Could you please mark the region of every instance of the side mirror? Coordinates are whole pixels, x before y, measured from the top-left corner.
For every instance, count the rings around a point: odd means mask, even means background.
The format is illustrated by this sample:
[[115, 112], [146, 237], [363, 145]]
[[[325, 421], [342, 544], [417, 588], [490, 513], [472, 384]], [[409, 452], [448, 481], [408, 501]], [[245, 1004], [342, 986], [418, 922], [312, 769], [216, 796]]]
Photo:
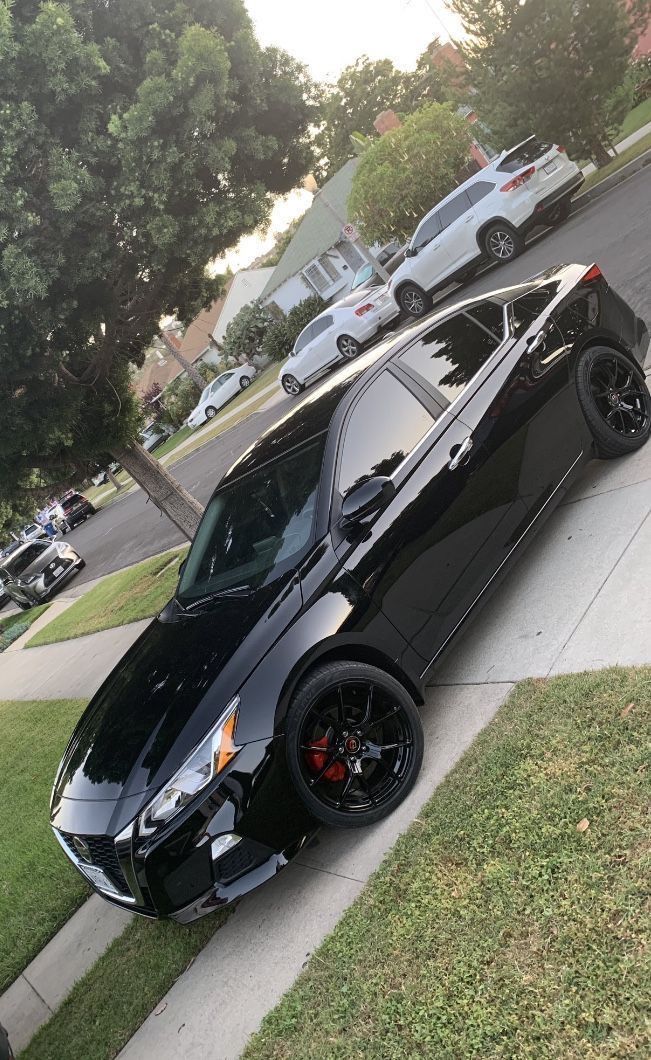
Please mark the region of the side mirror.
[[414, 248], [410, 246], [406, 248], [405, 253], [405, 257], [407, 258], [415, 257], [417, 252], [415, 248]]
[[347, 527], [355, 524], [383, 509], [395, 495], [395, 486], [391, 479], [383, 476], [376, 476], [355, 487], [352, 487], [343, 499], [341, 525]]

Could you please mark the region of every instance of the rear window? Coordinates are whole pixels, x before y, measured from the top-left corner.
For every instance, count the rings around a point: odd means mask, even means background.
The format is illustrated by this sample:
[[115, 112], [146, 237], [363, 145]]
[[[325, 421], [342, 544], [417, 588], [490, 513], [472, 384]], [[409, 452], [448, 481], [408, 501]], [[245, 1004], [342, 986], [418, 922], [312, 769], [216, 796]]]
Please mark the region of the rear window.
[[533, 163], [552, 148], [553, 144], [533, 137], [523, 144], [509, 152], [505, 156], [497, 166], [497, 170], [502, 172], [513, 173]]
[[75, 494], [70, 497], [64, 500], [62, 504], [64, 511], [70, 509], [79, 503], [83, 502], [83, 498], [79, 494]]

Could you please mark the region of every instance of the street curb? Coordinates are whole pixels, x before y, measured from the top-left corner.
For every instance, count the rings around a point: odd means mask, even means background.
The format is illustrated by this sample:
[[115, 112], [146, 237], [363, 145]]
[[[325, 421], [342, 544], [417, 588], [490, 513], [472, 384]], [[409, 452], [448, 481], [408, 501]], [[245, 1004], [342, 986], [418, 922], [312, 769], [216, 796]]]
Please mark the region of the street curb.
[[587, 191], [576, 196], [572, 201], [573, 211], [597, 199], [623, 182], [631, 176], [651, 164], [651, 148], [615, 172], [606, 177]]

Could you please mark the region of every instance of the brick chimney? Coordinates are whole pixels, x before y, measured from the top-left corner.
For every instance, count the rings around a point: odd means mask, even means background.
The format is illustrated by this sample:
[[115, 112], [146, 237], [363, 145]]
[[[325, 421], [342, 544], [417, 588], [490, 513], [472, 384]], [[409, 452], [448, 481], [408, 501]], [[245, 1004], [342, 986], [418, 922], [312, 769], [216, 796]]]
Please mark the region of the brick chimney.
[[400, 120], [393, 109], [388, 109], [377, 116], [373, 124], [379, 135], [383, 135], [388, 132], [401, 126]]

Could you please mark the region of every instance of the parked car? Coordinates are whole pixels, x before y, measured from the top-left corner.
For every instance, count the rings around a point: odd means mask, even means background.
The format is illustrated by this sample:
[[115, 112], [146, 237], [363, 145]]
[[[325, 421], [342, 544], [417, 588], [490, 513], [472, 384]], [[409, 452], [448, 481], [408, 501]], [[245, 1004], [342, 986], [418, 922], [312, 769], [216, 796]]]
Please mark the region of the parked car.
[[34, 540], [25, 543], [8, 557], [0, 561], [0, 577], [6, 594], [23, 610], [45, 602], [71, 576], [84, 567], [85, 563], [75, 549], [63, 542]]
[[10, 602], [11, 598], [5, 591], [4, 586], [0, 579], [0, 608], [3, 608], [6, 604]]
[[[357, 271], [353, 280], [351, 291], [369, 290], [371, 288], [385, 285], [386, 281], [376, 272], [372, 264], [365, 262]], [[390, 276], [394, 273], [405, 258], [406, 246], [400, 249], [397, 244], [390, 244], [396, 247], [395, 252], [387, 259], [382, 261], [378, 255], [378, 261], [383, 264]]]
[[280, 384], [287, 393], [293, 396], [300, 394], [307, 384], [323, 375], [334, 365], [346, 360], [352, 360], [360, 354], [365, 343], [377, 336], [379, 331], [398, 316], [399, 310], [389, 293], [386, 284], [368, 291], [362, 290], [354, 291], [318, 315], [299, 335], [288, 360], [283, 364], [278, 377]]
[[479, 264], [486, 260], [504, 263], [513, 259], [524, 249], [526, 232], [538, 225], [555, 225], [569, 217], [571, 199], [584, 181], [581, 171], [567, 156], [565, 148], [532, 137], [501, 155], [458, 187], [431, 210], [420, 222], [406, 250], [406, 259], [392, 277], [389, 287], [394, 298], [403, 311], [418, 319], [432, 309], [432, 293], [474, 273]]
[[175, 597], [141, 635], [92, 700], [75, 730], [55, 779], [50, 810], [54, 833], [66, 855], [99, 893], [114, 904], [185, 923], [236, 899], [277, 874], [322, 822], [339, 827], [361, 827], [387, 816], [405, 797], [416, 780], [424, 749], [419, 713], [428, 680], [467, 620], [548, 516], [589, 459], [629, 454], [649, 440], [651, 399], [640, 367], [650, 340], [645, 324], [610, 288], [598, 269], [569, 265], [552, 268], [525, 283], [453, 306], [350, 364], [261, 436], [229, 470], [210, 499], [182, 571]]
[[237, 368], [226, 371], [215, 378], [204, 390], [197, 405], [185, 422], [189, 426], [194, 429], [213, 418], [222, 407], [243, 390], [247, 389], [256, 375], [256, 370], [252, 365], [246, 364]]
[[21, 540], [24, 542], [39, 539], [47, 536], [46, 532], [43, 526], [35, 522], [26, 525], [21, 529], [20, 534]]
[[65, 521], [71, 530], [80, 523], [96, 513], [96, 510], [92, 503], [83, 495], [75, 491], [67, 494], [62, 498], [61, 505]]
[[[148, 452], [152, 452], [164, 443], [170, 436], [173, 433], [171, 429], [155, 421], [151, 421], [140, 433], [140, 443]], [[105, 481], [109, 480], [107, 475]]]

